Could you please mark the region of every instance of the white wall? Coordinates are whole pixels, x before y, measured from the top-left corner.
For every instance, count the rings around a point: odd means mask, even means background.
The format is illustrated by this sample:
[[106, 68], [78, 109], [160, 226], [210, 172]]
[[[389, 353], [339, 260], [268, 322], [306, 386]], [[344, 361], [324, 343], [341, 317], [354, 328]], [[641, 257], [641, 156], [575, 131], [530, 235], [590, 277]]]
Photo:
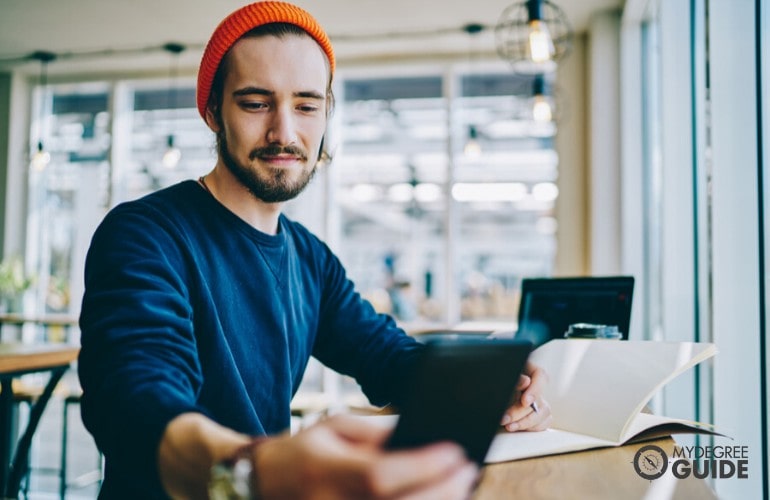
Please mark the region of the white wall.
[[12, 74], [11, 79], [11, 88], [9, 105], [9, 121], [7, 171], [4, 214], [5, 224], [3, 255], [16, 254], [23, 257], [26, 219], [20, 215], [26, 213], [27, 191], [27, 176], [28, 154], [27, 147], [29, 134], [26, 128], [29, 121], [29, 89], [24, 78], [18, 74]]
[[588, 200], [587, 153], [588, 131], [586, 125], [586, 72], [586, 58], [587, 36], [583, 34], [575, 37], [571, 54], [559, 64], [556, 80], [556, 88], [564, 108], [555, 140], [555, 147], [559, 155], [558, 176], [557, 185], [560, 193], [554, 210], [558, 224], [555, 275], [572, 276], [584, 275], [588, 273], [588, 232], [587, 209]]
[[589, 163], [590, 273], [594, 275], [617, 275], [621, 269], [620, 150], [620, 89], [619, 85], [620, 65], [620, 11], [604, 11], [594, 15], [591, 20], [589, 34], [588, 64]]

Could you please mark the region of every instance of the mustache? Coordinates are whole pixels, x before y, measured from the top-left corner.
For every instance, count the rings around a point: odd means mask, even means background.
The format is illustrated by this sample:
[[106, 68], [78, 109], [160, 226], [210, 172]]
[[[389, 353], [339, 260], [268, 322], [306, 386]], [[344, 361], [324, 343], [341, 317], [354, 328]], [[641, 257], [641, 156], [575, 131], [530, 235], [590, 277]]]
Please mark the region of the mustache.
[[298, 157], [301, 161], [306, 161], [308, 157], [307, 153], [300, 147], [292, 145], [282, 146], [274, 144], [271, 144], [264, 147], [256, 148], [250, 152], [249, 157], [250, 160], [254, 160], [262, 156], [275, 156], [283, 154], [292, 155]]

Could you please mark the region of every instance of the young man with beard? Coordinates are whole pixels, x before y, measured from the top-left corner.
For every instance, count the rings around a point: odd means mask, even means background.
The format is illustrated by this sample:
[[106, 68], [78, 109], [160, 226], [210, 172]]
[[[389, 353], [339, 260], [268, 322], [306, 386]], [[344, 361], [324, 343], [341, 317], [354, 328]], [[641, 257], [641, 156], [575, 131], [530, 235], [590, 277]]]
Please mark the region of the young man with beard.
[[[111, 210], [94, 235], [86, 266], [86, 288], [81, 315], [82, 347], [79, 363], [83, 420], [106, 458], [102, 498], [206, 498], [210, 468], [221, 461], [246, 463], [252, 470], [251, 489], [265, 498], [465, 498], [478, 472], [455, 444], [443, 443], [407, 451], [390, 452], [381, 448], [388, 432], [347, 416], [334, 417], [292, 436], [285, 433], [290, 421], [289, 406], [311, 355], [338, 371], [355, 377], [373, 403], [398, 402], [420, 346], [387, 316], [378, 314], [356, 292], [339, 261], [324, 243], [281, 213], [282, 203], [299, 195], [316, 171], [333, 102], [331, 83], [336, 65], [327, 35], [308, 13], [292, 4], [260, 1], [237, 10], [218, 25], [204, 53], [198, 77], [197, 102], [200, 113], [217, 138], [218, 161], [212, 171], [197, 181], [186, 181]], [[523, 395], [504, 418], [509, 430], [538, 430], [547, 427], [551, 412], [540, 396], [544, 375], [531, 365], [519, 386]]]

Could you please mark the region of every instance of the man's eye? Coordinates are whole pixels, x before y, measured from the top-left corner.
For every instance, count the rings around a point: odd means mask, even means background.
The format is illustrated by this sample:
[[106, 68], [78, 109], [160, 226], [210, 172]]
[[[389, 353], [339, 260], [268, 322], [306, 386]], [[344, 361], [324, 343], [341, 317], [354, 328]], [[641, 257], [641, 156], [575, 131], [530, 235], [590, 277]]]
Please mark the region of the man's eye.
[[311, 105], [302, 105], [298, 107], [299, 110], [305, 113], [311, 113], [315, 112], [319, 109], [317, 106]]
[[247, 102], [242, 102], [241, 101], [240, 106], [246, 109], [253, 110], [263, 109], [267, 107], [267, 104], [263, 102], [245, 101]]

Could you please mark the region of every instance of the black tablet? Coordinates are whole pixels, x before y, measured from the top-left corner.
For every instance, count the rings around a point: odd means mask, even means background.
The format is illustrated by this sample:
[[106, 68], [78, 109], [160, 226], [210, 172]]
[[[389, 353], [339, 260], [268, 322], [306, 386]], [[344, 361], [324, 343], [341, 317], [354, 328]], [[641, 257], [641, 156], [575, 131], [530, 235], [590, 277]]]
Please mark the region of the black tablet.
[[445, 339], [427, 342], [416, 370], [414, 379], [399, 410], [400, 415], [393, 433], [387, 443], [387, 447], [393, 449], [413, 447], [446, 440], [456, 442], [464, 448], [469, 459], [481, 465], [496, 433], [499, 429], [503, 414], [513, 399], [516, 385], [532, 347], [531, 342], [509, 339], [481, 338]]

